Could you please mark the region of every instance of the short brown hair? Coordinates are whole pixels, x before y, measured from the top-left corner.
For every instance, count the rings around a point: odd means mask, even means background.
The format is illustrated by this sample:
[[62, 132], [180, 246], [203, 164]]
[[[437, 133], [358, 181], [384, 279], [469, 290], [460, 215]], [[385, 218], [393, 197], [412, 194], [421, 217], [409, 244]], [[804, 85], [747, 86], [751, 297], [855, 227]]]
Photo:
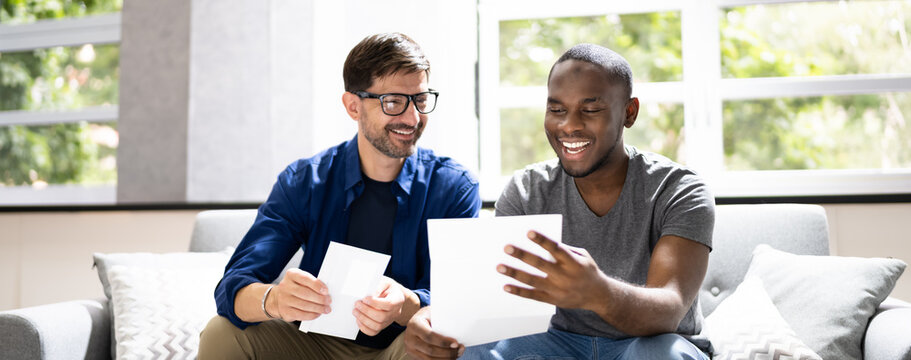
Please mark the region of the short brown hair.
[[422, 49], [415, 41], [406, 35], [397, 32], [378, 34], [366, 37], [350, 51], [344, 64], [343, 71], [344, 86], [346, 91], [354, 91], [365, 90], [372, 86], [375, 79], [402, 71], [406, 73], [412, 73], [423, 71], [429, 75], [430, 69], [430, 63], [425, 57]]

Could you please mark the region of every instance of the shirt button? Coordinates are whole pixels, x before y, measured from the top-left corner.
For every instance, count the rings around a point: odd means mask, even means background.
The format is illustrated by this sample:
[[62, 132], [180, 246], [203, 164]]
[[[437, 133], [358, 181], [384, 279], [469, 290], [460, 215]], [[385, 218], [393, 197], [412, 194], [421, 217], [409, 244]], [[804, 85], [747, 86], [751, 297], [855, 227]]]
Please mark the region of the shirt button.
[[717, 287], [712, 287], [710, 290], [711, 294], [714, 296], [718, 296], [720, 293], [720, 289]]

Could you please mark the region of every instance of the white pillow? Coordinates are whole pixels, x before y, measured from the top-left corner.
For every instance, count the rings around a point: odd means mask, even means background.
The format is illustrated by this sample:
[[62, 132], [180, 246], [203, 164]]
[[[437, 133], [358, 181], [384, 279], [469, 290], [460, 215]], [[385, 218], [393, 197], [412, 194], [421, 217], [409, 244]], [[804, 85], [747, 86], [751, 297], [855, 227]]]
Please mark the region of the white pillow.
[[780, 359], [809, 360], [820, 360], [821, 358], [801, 341], [785, 320], [781, 316], [764, 289], [762, 281], [756, 277], [747, 277], [737, 288], [734, 293], [721, 302], [718, 306], [705, 320], [702, 332], [712, 343], [715, 350], [714, 359], [761, 359], [776, 360]]
[[[110, 288], [113, 317], [113, 333], [116, 343], [116, 359], [153, 358], [195, 358], [198, 352], [199, 334], [210, 319], [216, 315], [214, 288], [223, 275], [224, 268], [230, 256], [229, 251], [215, 253], [135, 254], [116, 254], [118, 261], [114, 264], [108, 264], [105, 275]], [[130, 265], [132, 258], [137, 261]], [[159, 266], [149, 266], [155, 262]]]

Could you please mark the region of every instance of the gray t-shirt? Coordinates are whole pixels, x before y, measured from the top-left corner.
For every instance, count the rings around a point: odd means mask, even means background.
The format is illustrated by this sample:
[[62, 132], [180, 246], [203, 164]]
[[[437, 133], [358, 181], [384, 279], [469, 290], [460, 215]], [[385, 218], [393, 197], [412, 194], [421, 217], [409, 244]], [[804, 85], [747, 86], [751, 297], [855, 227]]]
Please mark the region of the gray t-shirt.
[[[496, 216], [536, 214], [563, 214], [563, 228], [562, 239], [565, 244], [586, 249], [606, 275], [628, 283], [643, 286], [646, 281], [652, 250], [663, 235], [674, 235], [698, 242], [711, 248], [714, 223], [714, 199], [703, 180], [692, 171], [660, 155], [640, 151], [632, 146], [625, 146], [630, 159], [627, 174], [619, 199], [606, 215], [599, 217], [590, 210], [580, 195], [572, 178], [563, 171], [556, 159], [531, 165], [517, 172], [496, 203]], [[629, 336], [603, 320], [595, 313], [587, 310], [558, 308], [551, 322], [554, 328], [578, 334], [611, 338], [625, 338]], [[703, 316], [697, 299], [678, 326], [677, 333], [684, 335], [698, 334], [701, 330]]]

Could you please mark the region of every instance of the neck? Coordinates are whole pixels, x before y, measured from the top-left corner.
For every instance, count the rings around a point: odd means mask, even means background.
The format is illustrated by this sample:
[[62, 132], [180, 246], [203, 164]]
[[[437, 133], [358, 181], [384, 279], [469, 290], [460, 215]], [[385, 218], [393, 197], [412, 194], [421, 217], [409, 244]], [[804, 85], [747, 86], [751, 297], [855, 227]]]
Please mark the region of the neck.
[[600, 168], [587, 176], [580, 178], [573, 178], [574, 182], [582, 198], [588, 206], [590, 210], [599, 216], [603, 216], [611, 209], [621, 193], [626, 178], [629, 161], [629, 157], [621, 144], [615, 152], [617, 155], [612, 157]]
[[376, 181], [385, 182], [395, 181], [403, 166], [405, 158], [392, 158], [380, 152], [359, 132], [358, 135], [358, 151], [361, 170], [364, 175]]

